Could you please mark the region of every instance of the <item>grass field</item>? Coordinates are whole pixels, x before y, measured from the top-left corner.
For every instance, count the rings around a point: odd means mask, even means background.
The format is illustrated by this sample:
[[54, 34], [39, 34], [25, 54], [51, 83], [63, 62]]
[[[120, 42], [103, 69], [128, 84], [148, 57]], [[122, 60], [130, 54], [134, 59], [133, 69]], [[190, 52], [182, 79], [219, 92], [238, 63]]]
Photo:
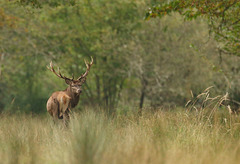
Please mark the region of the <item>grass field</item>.
[[0, 121], [0, 163], [48, 163], [52, 164], [71, 163], [80, 163], [87, 164], [94, 163], [98, 164], [113, 163], [129, 164], [162, 163], [172, 164], [215, 163], [240, 163], [240, 117], [231, 115], [224, 109], [220, 109], [214, 113], [211, 118], [207, 113], [201, 115], [194, 112], [187, 112], [183, 110], [166, 111], [160, 110], [153, 112], [146, 109], [141, 116], [133, 113], [126, 115], [108, 116], [102, 112], [96, 112], [92, 108], [84, 111], [74, 114], [70, 123], [69, 128], [64, 128], [61, 123], [55, 125], [48, 115], [39, 116], [21, 115], [12, 115], [2, 114]]

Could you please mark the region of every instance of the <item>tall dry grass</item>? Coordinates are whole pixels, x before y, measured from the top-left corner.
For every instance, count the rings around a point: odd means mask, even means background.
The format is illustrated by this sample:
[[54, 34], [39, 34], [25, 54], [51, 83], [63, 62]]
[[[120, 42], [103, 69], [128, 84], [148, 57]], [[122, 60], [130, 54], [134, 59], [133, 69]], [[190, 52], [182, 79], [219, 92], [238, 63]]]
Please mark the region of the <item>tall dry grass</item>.
[[[199, 119], [199, 112], [189, 112], [181, 109], [172, 111], [166, 111], [160, 110], [153, 113], [146, 109], [140, 116], [133, 114], [110, 117], [101, 112], [96, 112], [92, 109], [87, 109], [82, 112], [74, 114], [70, 123], [69, 128], [65, 128], [62, 124], [53, 124], [51, 118], [47, 116], [13, 115], [1, 115], [0, 124], [0, 163], [41, 163], [60, 164], [64, 163], [101, 164], [109, 163], [120, 164], [132, 164], [161, 163], [172, 164], [179, 163], [190, 164], [194, 163], [198, 164], [213, 163], [240, 163], [240, 125], [239, 116], [230, 115], [226, 109], [219, 107], [215, 110], [217, 114], [212, 115], [210, 120], [206, 119]], [[206, 118], [202, 113], [202, 118]]]

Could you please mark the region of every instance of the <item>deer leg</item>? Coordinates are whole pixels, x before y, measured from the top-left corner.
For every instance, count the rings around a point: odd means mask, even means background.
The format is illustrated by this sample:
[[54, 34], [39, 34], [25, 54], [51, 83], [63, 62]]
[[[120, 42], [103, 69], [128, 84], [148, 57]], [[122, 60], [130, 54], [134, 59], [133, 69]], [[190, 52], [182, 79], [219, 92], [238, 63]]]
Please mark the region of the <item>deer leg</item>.
[[53, 108], [52, 112], [52, 115], [54, 123], [57, 123], [59, 116], [59, 104], [54, 98], [54, 102], [52, 110]]
[[63, 121], [65, 126], [68, 127], [68, 125], [70, 118], [69, 114], [69, 110], [67, 109], [63, 114]]
[[59, 105], [58, 112], [58, 119], [63, 119], [63, 115], [62, 111], [63, 111], [61, 107], [61, 110]]
[[53, 120], [55, 124], [57, 123], [58, 119], [58, 113], [59, 112], [55, 111], [53, 113]]
[[54, 123], [57, 123], [59, 119], [59, 109], [58, 111], [59, 106], [58, 105], [57, 111], [56, 109], [53, 113], [53, 119]]

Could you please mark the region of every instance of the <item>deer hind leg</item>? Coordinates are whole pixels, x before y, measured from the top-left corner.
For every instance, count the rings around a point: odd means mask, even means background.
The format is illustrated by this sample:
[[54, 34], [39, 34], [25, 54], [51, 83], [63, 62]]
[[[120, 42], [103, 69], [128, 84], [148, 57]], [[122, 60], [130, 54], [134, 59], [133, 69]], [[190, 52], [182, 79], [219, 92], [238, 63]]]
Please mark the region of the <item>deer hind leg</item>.
[[52, 115], [54, 123], [57, 123], [59, 118], [59, 110], [60, 106], [58, 101], [55, 99], [54, 99], [51, 108], [52, 106]]
[[63, 111], [62, 113], [63, 110], [61, 105], [59, 105], [58, 112], [58, 119], [63, 119]]
[[68, 108], [70, 103], [70, 99], [72, 99], [67, 95], [66, 94], [62, 96], [60, 98], [59, 96], [60, 108], [60, 116], [64, 117], [63, 118], [63, 121], [66, 127], [68, 125], [69, 119], [69, 113]]
[[67, 106], [65, 106], [65, 110], [63, 114], [63, 118], [64, 124], [67, 128], [70, 120], [70, 103], [69, 101]]
[[70, 97], [66, 95], [61, 95], [58, 97], [59, 105], [59, 119], [62, 119], [65, 112], [66, 112], [69, 105], [70, 99]]
[[57, 123], [58, 121], [58, 110], [54, 110], [53, 113], [52, 117], [53, 115], [53, 119], [54, 123]]
[[65, 126], [68, 127], [69, 121], [70, 119], [69, 112], [67, 109], [63, 114], [63, 121]]
[[53, 117], [53, 121], [56, 122], [58, 118], [57, 115], [58, 115], [58, 111], [59, 105], [55, 98], [50, 97], [47, 103], [47, 110], [49, 114]]

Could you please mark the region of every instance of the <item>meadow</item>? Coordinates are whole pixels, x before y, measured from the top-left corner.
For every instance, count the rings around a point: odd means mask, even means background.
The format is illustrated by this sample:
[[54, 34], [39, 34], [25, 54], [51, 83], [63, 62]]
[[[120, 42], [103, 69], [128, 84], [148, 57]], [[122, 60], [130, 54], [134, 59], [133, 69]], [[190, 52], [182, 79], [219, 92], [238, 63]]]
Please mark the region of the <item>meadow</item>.
[[126, 115], [119, 114], [111, 117], [102, 111], [89, 108], [83, 111], [73, 113], [68, 129], [61, 122], [54, 124], [49, 115], [36, 116], [20, 114], [16, 115], [2, 114], [0, 122], [0, 163], [54, 163], [58, 164], [65, 163], [102, 164], [107, 163], [126, 164], [139, 163], [137, 164], [156, 163], [165, 163], [169, 164], [178, 163], [190, 164], [195, 163], [239, 163], [240, 159], [239, 153], [240, 149], [240, 120], [239, 116], [229, 114], [227, 110], [219, 108], [210, 118], [206, 111], [202, 115], [194, 111], [184, 111], [183, 109], [169, 110], [160, 109], [153, 112], [149, 109], [144, 109], [142, 115], [133, 112]]
[[[211, 1], [201, 0], [196, 1], [188, 0], [162, 0], [158, 1], [148, 0], [10, 0], [0, 2], [0, 164], [76, 164], [192, 164], [240, 164], [240, 117], [237, 113], [240, 108], [240, 19], [240, 0]], [[63, 90], [70, 85], [61, 76], [56, 76], [45, 67], [52, 63], [55, 68], [59, 67], [64, 76], [77, 79], [90, 70], [84, 65], [84, 60], [88, 60], [94, 59], [93, 65], [84, 85], [77, 85], [83, 87], [78, 105], [72, 109], [71, 120], [68, 127], [63, 126], [62, 119], [55, 123], [46, 111], [46, 103], [53, 92]]]

